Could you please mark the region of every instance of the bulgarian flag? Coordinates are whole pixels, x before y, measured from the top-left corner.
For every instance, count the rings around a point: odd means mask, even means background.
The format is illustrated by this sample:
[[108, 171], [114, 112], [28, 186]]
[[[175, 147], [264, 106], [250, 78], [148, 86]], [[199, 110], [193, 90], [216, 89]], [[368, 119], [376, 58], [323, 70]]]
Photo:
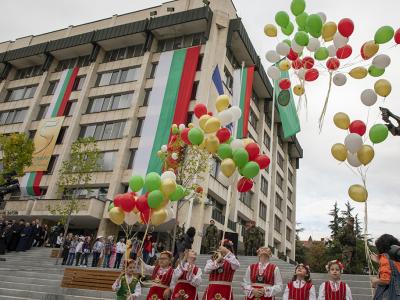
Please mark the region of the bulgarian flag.
[[[78, 66], [74, 68], [63, 71], [55, 92], [53, 96], [48, 110], [44, 119], [62, 116], [64, 113], [66, 105], [72, 91], [73, 85], [79, 70]], [[29, 172], [24, 175], [20, 181], [20, 185], [21, 195], [40, 196], [40, 183], [44, 172]]]
[[242, 112], [242, 117], [238, 120], [237, 127], [238, 125], [236, 138], [240, 139], [248, 136], [248, 124], [250, 109], [250, 100], [252, 93], [252, 89], [254, 74], [254, 66], [251, 66], [240, 69], [236, 69], [233, 74], [233, 106], [239, 106]]
[[161, 53], [158, 65], [156, 70], [155, 77], [147, 109], [146, 117], [143, 124], [140, 140], [133, 166], [133, 174], [145, 177], [147, 173], [154, 172], [161, 173], [162, 169], [162, 163], [157, 154], [162, 145], [168, 144], [171, 125], [186, 123], [193, 84], [195, 77], [198, 60], [200, 52], [200, 47], [191, 47], [193, 48], [182, 49], [171, 51]]

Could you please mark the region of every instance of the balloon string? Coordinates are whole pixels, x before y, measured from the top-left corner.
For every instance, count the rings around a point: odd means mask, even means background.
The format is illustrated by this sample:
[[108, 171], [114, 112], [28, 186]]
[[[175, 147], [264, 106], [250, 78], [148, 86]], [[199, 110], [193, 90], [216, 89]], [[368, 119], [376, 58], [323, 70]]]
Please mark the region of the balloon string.
[[329, 82], [329, 86], [327, 94], [325, 100], [324, 106], [319, 119], [319, 128], [321, 134], [322, 130], [325, 114], [326, 116], [327, 107], [331, 90], [332, 84], [332, 73], [330, 73]]

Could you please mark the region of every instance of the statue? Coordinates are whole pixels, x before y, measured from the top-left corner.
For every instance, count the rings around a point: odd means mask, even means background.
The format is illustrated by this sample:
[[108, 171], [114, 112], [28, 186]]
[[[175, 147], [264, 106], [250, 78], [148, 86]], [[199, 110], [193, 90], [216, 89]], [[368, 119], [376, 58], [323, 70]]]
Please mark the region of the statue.
[[[389, 131], [391, 132], [393, 136], [400, 136], [400, 117], [393, 114], [390, 110], [386, 108], [380, 107], [380, 109], [382, 113], [382, 119], [385, 123], [386, 121], [386, 126], [387, 126]], [[390, 119], [391, 118], [392, 118], [397, 122], [397, 126], [394, 125]]]

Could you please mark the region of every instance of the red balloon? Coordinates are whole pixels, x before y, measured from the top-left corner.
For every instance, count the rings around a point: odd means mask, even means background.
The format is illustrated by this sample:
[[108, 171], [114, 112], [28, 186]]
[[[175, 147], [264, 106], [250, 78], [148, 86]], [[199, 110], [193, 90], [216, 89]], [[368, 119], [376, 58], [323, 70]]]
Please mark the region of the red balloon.
[[398, 29], [397, 29], [394, 36], [394, 41], [397, 43], [395, 44], [400, 44], [400, 28]]
[[303, 67], [306, 69], [310, 69], [313, 68], [314, 64], [314, 59], [312, 57], [306, 56], [308, 57], [304, 57], [302, 60]]
[[195, 116], [199, 119], [202, 116], [206, 114], [207, 114], [207, 108], [204, 104], [200, 103], [196, 104], [194, 108], [194, 112]]
[[224, 143], [230, 139], [231, 135], [230, 131], [226, 128], [221, 128], [217, 131], [216, 135], [220, 143]]
[[327, 68], [330, 70], [336, 70], [338, 69], [340, 65], [340, 61], [336, 58], [332, 57], [333, 58], [328, 59], [326, 63]]
[[288, 55], [287, 56], [288, 59], [292, 61], [296, 60], [299, 56], [298, 53], [294, 52], [291, 47], [290, 50], [290, 51]]
[[150, 218], [150, 210], [149, 210], [145, 212], [140, 212], [140, 217], [141, 221], [143, 224], [147, 224], [149, 222]]
[[126, 193], [122, 195], [125, 196], [122, 198], [121, 205], [120, 207], [126, 212], [130, 212], [135, 208], [136, 204], [135, 205], [135, 200], [130, 193]]
[[316, 69], [312, 68], [312, 69], [307, 70], [305, 74], [305, 80], [308, 81], [315, 81], [319, 76], [319, 71]]
[[207, 113], [209, 116], [213, 116], [213, 111], [212, 113], [211, 111]]
[[349, 45], [345, 45], [344, 47], [337, 49], [336, 54], [336, 56], [340, 59], [345, 59], [351, 56], [352, 52], [352, 47]]
[[147, 200], [148, 193], [146, 193], [138, 198], [136, 202], [136, 207], [140, 212], [144, 213], [150, 211], [150, 207], [148, 205], [148, 198]]
[[258, 144], [254, 143], [249, 143], [245, 148], [249, 155], [249, 160], [252, 161], [258, 156], [260, 152], [260, 148]]
[[255, 158], [254, 162], [255, 162], [259, 165], [260, 169], [267, 169], [270, 164], [270, 158], [266, 155], [259, 155]]
[[244, 193], [250, 190], [253, 186], [253, 181], [244, 177], [243, 177], [238, 181], [237, 186], [238, 193], [239, 192]]
[[352, 20], [348, 18], [343, 18], [345, 19], [340, 20], [338, 24], [338, 30], [341, 35], [345, 37], [350, 37], [354, 30], [354, 24]]
[[121, 207], [121, 205], [124, 200], [124, 194], [118, 194], [114, 197], [113, 204], [114, 202], [114, 207]]
[[285, 78], [286, 79], [282, 79], [279, 83], [279, 87], [283, 90], [286, 90], [290, 88], [291, 84], [290, 80]]
[[298, 58], [292, 62], [292, 68], [297, 70], [301, 68], [302, 68], [303, 64], [301, 59]]
[[190, 145], [191, 145], [191, 142], [189, 141], [188, 134], [190, 130], [190, 128], [184, 128], [186, 129], [182, 130], [181, 135], [180, 133], [181, 138], [185, 144]]
[[363, 136], [365, 134], [366, 130], [366, 126], [364, 122], [360, 120], [356, 120], [350, 123], [349, 130], [351, 133], [355, 133], [361, 136]]

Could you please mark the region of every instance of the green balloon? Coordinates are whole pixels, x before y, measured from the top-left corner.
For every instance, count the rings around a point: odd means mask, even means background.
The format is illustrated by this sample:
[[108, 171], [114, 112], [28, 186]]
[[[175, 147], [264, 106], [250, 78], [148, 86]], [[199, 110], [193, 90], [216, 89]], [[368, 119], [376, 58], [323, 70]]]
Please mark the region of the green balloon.
[[114, 203], [111, 202], [108, 208], [108, 212], [109, 211], [113, 208], [114, 208]]
[[295, 34], [294, 39], [298, 45], [303, 46], [307, 46], [309, 42], [309, 37], [307, 33], [302, 31], [299, 31]]
[[130, 178], [129, 182], [129, 186], [132, 191], [137, 192], [141, 190], [143, 188], [144, 184], [144, 180], [142, 176], [138, 175], [134, 175]]
[[224, 143], [226, 144], [230, 144], [234, 139], [231, 135], [230, 138]]
[[244, 167], [248, 161], [249, 157], [248, 153], [245, 149], [241, 148], [237, 149], [236, 148], [233, 152], [233, 159], [237, 167], [240, 168]]
[[220, 144], [219, 148], [218, 149], [218, 156], [223, 160], [227, 158], [232, 158], [232, 149], [230, 145], [228, 144]]
[[281, 27], [286, 28], [288, 26], [290, 19], [289, 20], [289, 15], [284, 11], [280, 11], [276, 13], [275, 18], [275, 22]]
[[178, 201], [182, 199], [185, 195], [185, 190], [181, 185], [177, 185], [175, 192], [170, 195], [169, 197], [171, 201]]
[[320, 61], [327, 59], [329, 55], [329, 52], [327, 48], [325, 47], [320, 47], [316, 52], [315, 50], [314, 57], [314, 58]]
[[306, 26], [308, 15], [308, 14], [304, 12], [302, 13], [297, 16], [296, 17], [296, 21], [297, 25], [301, 28], [306, 28]]
[[278, 103], [282, 106], [287, 106], [289, 104], [290, 100], [290, 94], [289, 90], [281, 90], [278, 96]]
[[306, 26], [307, 31], [311, 34], [310, 35], [316, 38], [320, 37], [322, 32], [322, 25], [323, 25], [321, 17], [317, 14], [312, 14], [307, 17]]
[[372, 65], [368, 68], [368, 73], [372, 76], [374, 77], [378, 77], [384, 74], [385, 70], [386, 69], [381, 69], [376, 67]]
[[158, 173], [154, 172], [153, 172], [146, 174], [145, 182], [145, 186], [147, 190], [147, 191], [151, 192], [155, 190], [158, 190], [161, 186], [161, 177]]
[[202, 130], [198, 128], [192, 128], [189, 130], [188, 137], [189, 141], [194, 145], [199, 145], [203, 142], [204, 138], [204, 134]]
[[394, 29], [390, 26], [381, 26], [376, 32], [374, 38], [375, 43], [378, 44], [383, 44], [388, 42], [393, 38], [394, 34]]
[[291, 11], [294, 16], [298, 16], [299, 14], [303, 13], [306, 7], [306, 4], [304, 0], [293, 0], [290, 7]]
[[375, 144], [383, 142], [388, 136], [388, 129], [386, 125], [382, 124], [375, 124], [370, 128], [369, 135], [370, 140]]
[[242, 168], [242, 172], [243, 176], [249, 179], [251, 179], [257, 176], [260, 170], [260, 168], [258, 164], [256, 162], [250, 161]]
[[291, 40], [287, 39], [283, 40], [284, 44], [285, 42], [290, 48], [291, 46]]
[[163, 202], [164, 198], [163, 193], [159, 190], [154, 190], [148, 194], [148, 204], [150, 208], [155, 209], [160, 208]]
[[293, 33], [294, 29], [294, 26], [292, 22], [289, 22], [288, 26], [284, 27], [286, 28], [282, 27], [281, 28], [282, 33], [288, 36], [289, 36]]

